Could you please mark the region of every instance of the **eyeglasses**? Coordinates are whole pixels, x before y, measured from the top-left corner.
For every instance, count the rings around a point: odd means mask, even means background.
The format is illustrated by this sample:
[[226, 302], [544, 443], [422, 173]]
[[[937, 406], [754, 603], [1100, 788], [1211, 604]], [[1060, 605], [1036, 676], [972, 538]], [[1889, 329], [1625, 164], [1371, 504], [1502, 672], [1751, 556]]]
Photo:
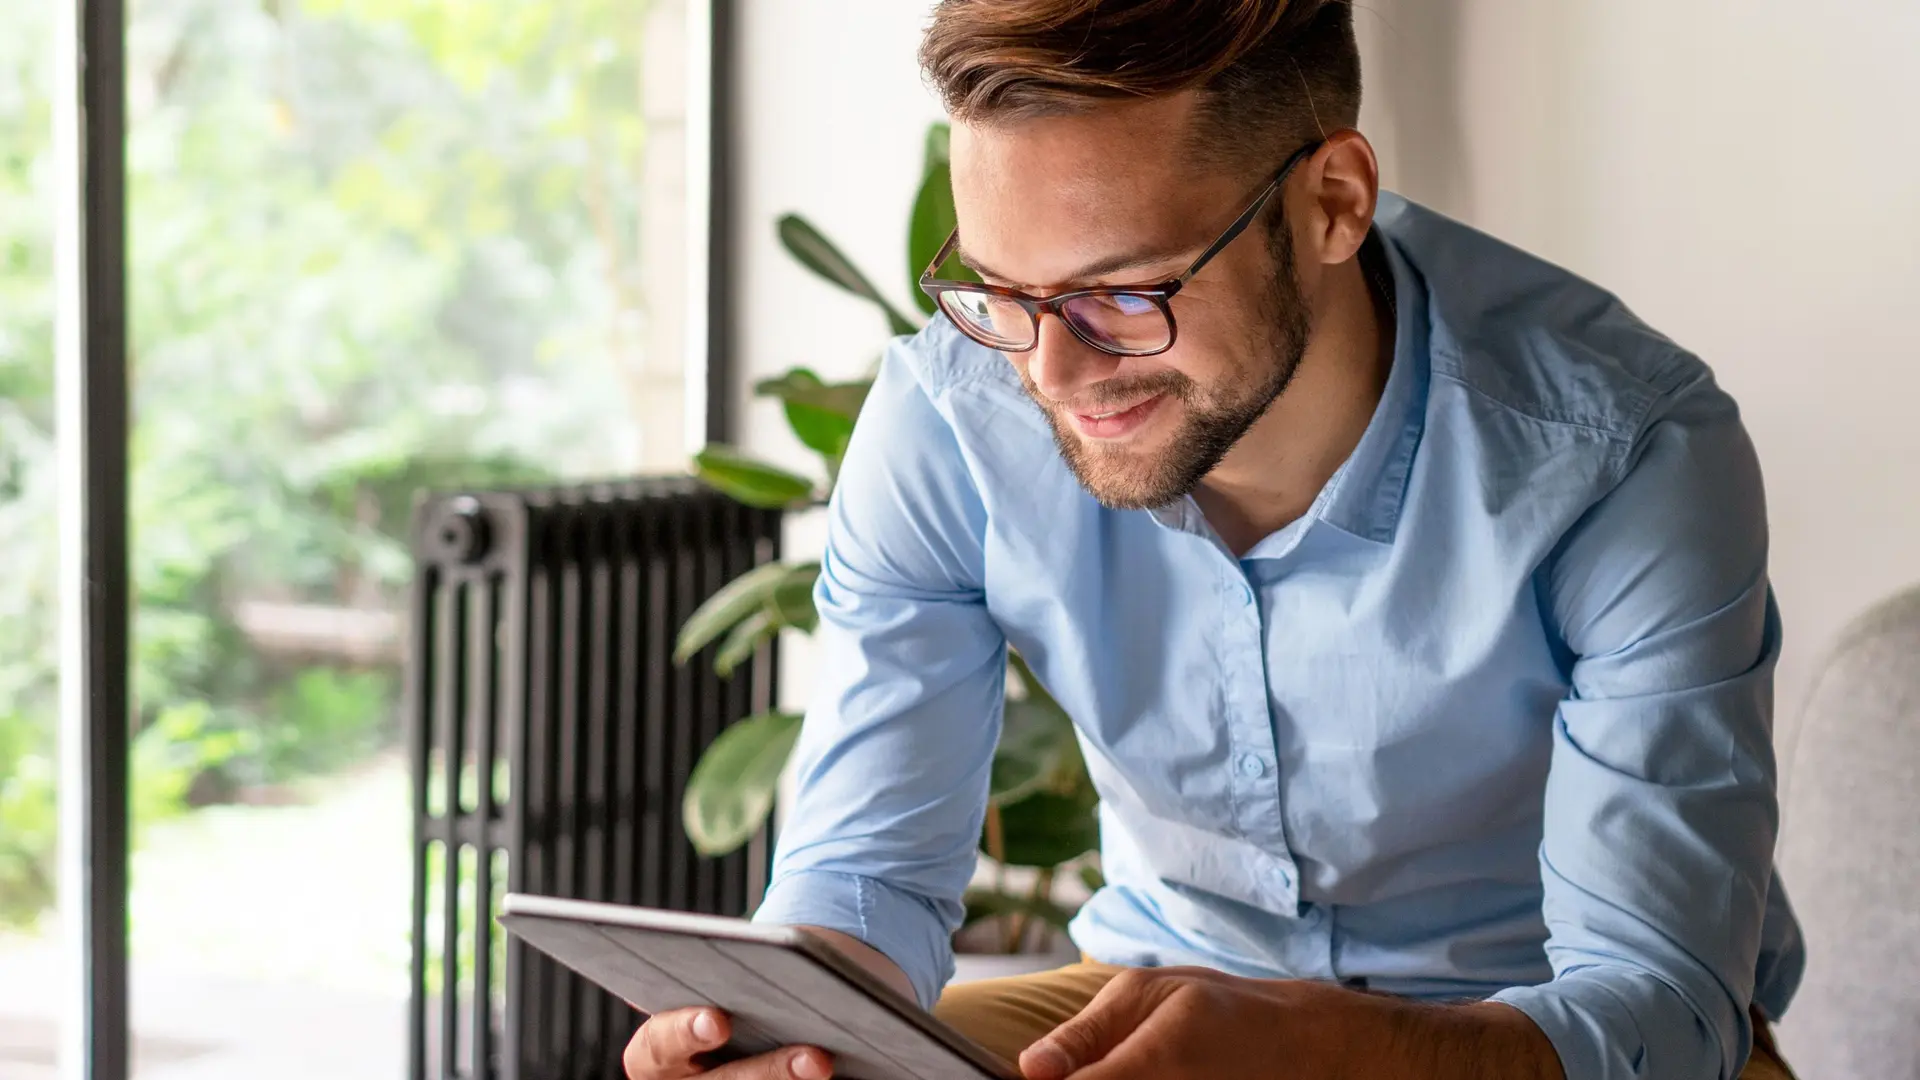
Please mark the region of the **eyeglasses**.
[[950, 235], [920, 279], [919, 285], [962, 332], [981, 344], [1003, 352], [1025, 352], [1037, 347], [1041, 314], [1054, 314], [1081, 341], [1100, 351], [1119, 356], [1148, 356], [1165, 352], [1173, 346], [1178, 331], [1169, 301], [1206, 265], [1249, 226], [1293, 170], [1322, 144], [1316, 142], [1296, 151], [1239, 216], [1180, 276], [1155, 285], [1099, 286], [1036, 297], [1011, 288], [933, 277], [958, 245], [958, 229]]

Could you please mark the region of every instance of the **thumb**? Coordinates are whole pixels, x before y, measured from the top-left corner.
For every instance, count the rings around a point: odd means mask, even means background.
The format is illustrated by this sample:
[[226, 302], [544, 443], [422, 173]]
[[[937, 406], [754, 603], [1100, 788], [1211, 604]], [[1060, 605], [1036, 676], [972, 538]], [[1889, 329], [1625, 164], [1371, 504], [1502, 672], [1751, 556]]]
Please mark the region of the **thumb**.
[[1106, 1057], [1150, 1016], [1171, 989], [1170, 981], [1141, 970], [1131, 970], [1114, 978], [1075, 1016], [1029, 1047], [1020, 1057], [1020, 1070], [1028, 1080], [1063, 1080], [1071, 1074]]

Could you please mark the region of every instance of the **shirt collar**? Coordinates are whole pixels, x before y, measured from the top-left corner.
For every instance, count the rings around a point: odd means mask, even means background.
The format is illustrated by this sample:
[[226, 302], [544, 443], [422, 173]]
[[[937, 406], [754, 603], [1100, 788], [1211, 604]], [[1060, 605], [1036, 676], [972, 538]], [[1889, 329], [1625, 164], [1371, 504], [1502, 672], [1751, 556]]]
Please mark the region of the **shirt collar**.
[[1380, 543], [1391, 543], [1404, 501], [1413, 460], [1424, 430], [1429, 379], [1427, 287], [1424, 279], [1389, 235], [1375, 228], [1395, 290], [1395, 339], [1392, 365], [1380, 399], [1358, 445], [1315, 502], [1313, 513], [1328, 523], [1360, 538]]

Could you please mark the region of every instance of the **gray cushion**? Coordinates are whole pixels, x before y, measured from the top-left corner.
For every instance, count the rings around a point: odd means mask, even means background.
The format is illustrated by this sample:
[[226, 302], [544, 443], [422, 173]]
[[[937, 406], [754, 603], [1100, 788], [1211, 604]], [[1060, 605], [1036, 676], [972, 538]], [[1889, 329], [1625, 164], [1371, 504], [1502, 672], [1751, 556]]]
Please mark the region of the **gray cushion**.
[[1821, 664], [1786, 756], [1780, 864], [1788, 893], [1800, 917], [1809, 954], [1805, 980], [1781, 1027], [1782, 1050], [1805, 1080], [1920, 1080], [1920, 588], [1878, 606], [1852, 625]]

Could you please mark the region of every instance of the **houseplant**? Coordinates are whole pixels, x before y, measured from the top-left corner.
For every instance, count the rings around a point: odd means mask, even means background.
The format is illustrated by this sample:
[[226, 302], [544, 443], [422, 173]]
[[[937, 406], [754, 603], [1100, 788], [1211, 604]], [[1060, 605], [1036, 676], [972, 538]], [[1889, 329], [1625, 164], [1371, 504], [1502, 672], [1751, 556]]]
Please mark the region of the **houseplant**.
[[[1087, 889], [1098, 888], [1096, 800], [1070, 720], [1017, 654], [1011, 653], [1005, 718], [991, 773], [990, 803], [980, 846], [994, 868], [991, 884], [968, 891], [966, 944], [977, 952], [993, 946], [1007, 953], [1044, 944], [1072, 917], [1073, 904], [1058, 901], [1060, 876], [1070, 869]], [[823, 481], [753, 459], [728, 446], [710, 446], [694, 458], [695, 470], [708, 484], [750, 505], [798, 510], [824, 505], [872, 379], [829, 383], [807, 368], [797, 368], [755, 385], [756, 394], [780, 400], [792, 431], [821, 461]], [[766, 821], [802, 719], [796, 713], [770, 712], [743, 719], [726, 730], [703, 755], [690, 779], [683, 812], [688, 835], [703, 854], [724, 854], [744, 844]], [[922, 174], [908, 229], [907, 280], [917, 307], [903, 312], [813, 226], [795, 214], [778, 220], [778, 237], [791, 256], [822, 279], [873, 303], [894, 335], [914, 333], [935, 308], [916, 280], [955, 224], [947, 157], [948, 127], [937, 123], [927, 134]], [[681, 664], [715, 641], [715, 669], [725, 677], [783, 629], [809, 634], [818, 623], [812, 592], [821, 565], [809, 561], [762, 565], [732, 582], [688, 619], [677, 642], [676, 658]]]

